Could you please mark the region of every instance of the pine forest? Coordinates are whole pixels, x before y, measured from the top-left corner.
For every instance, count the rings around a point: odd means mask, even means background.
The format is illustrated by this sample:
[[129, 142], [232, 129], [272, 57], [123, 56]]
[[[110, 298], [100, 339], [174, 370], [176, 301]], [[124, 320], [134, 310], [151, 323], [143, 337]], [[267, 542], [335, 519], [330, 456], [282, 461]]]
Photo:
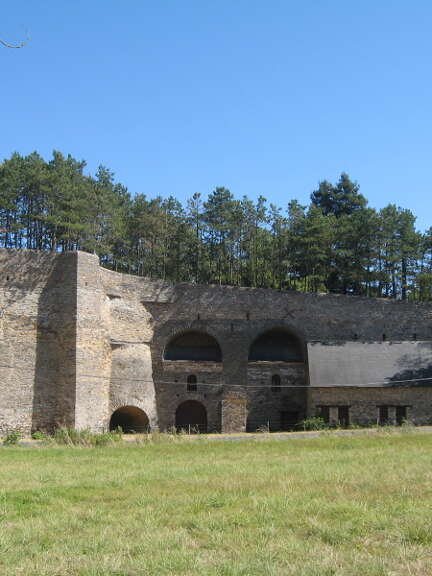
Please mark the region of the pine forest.
[[255, 201], [245, 196], [239, 200], [228, 188], [217, 187], [206, 198], [196, 191], [184, 204], [171, 196], [151, 198], [143, 194], [131, 195], [106, 167], [100, 166], [95, 175], [88, 175], [85, 162], [55, 151], [48, 162], [35, 152], [26, 156], [15, 153], [0, 164], [0, 247], [33, 249], [53, 251], [82, 250], [98, 254], [102, 266], [121, 272], [171, 281], [349, 294], [422, 301], [432, 300], [432, 230], [418, 231], [415, 225], [415, 215], [408, 209], [391, 204], [379, 210], [370, 207], [358, 184], [344, 172], [336, 182], [321, 181], [311, 195], [309, 205], [305, 206], [288, 196], [284, 207], [275, 206], [262, 195]]

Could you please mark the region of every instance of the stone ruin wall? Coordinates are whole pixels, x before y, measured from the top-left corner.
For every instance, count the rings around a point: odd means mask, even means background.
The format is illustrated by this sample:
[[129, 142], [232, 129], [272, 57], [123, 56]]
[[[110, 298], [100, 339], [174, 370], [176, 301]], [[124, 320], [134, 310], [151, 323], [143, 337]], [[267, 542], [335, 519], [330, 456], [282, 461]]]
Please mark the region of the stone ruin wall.
[[[343, 346], [346, 341], [352, 344], [347, 362], [356, 361], [353, 351], [359, 349], [362, 343], [367, 342], [378, 351], [384, 337], [387, 342], [408, 341], [398, 359], [404, 364], [406, 350], [411, 354], [410, 362], [416, 359], [412, 341], [419, 343], [423, 340], [431, 352], [432, 318], [431, 305], [346, 296], [309, 294], [229, 287], [180, 285], [175, 287], [171, 305], [158, 305], [152, 349], [154, 379], [156, 383], [163, 380], [186, 382], [187, 374], [196, 371], [196, 367], [177, 364], [176, 374], [171, 363], [162, 361], [164, 347], [173, 335], [186, 330], [202, 330], [214, 336], [221, 346], [223, 359], [219, 372], [213, 371], [213, 380], [222, 384], [210, 394], [213, 410], [222, 403], [222, 409], [227, 403], [226, 398], [232, 393], [243, 394], [247, 402], [249, 431], [269, 424], [270, 428], [279, 429], [281, 412], [298, 412], [300, 417], [315, 415], [316, 407], [323, 404], [351, 406], [351, 419], [366, 422], [376, 421], [377, 404], [413, 404], [413, 409], [409, 413], [411, 418], [418, 423], [430, 422], [432, 413], [432, 394], [428, 387], [353, 389], [349, 403], [350, 392], [337, 387], [320, 389], [318, 378], [310, 389], [300, 387], [303, 383], [308, 384], [308, 366], [262, 362], [248, 363], [248, 351], [253, 340], [268, 328], [285, 327], [300, 335], [308, 343], [316, 343], [321, 356], [336, 348], [339, 354], [328, 368], [325, 383], [337, 381], [346, 386], [350, 381], [350, 375], [339, 375], [338, 364], [346, 353]], [[378, 380], [384, 373], [380, 365], [380, 354], [373, 358], [359, 356], [358, 361], [368, 365], [370, 371], [360, 383]], [[175, 405], [187, 398], [186, 383], [182, 388], [166, 389], [168, 398], [161, 403], [172, 417]], [[280, 374], [282, 387], [278, 393], [271, 389], [271, 374]], [[202, 381], [207, 384], [211, 375], [203, 372]], [[209, 397], [209, 392], [204, 385], [201, 392]], [[429, 366], [432, 367], [432, 357], [429, 352]], [[320, 365], [315, 365], [316, 371], [320, 372]]]
[[13, 427], [29, 433], [31, 429], [51, 427], [55, 424], [69, 426], [74, 424], [75, 401], [75, 374], [76, 254], [55, 255], [40, 252], [0, 250], [0, 434]]
[[[207, 409], [209, 430], [220, 430], [222, 421], [228, 429], [245, 430], [247, 412], [249, 430], [269, 422], [277, 429], [281, 411], [297, 410], [303, 415], [312, 415], [319, 404], [351, 405], [352, 419], [372, 421], [376, 416], [377, 402], [402, 402], [413, 406], [411, 416], [420, 423], [431, 422], [432, 407], [430, 387], [373, 389], [301, 388], [302, 382], [308, 384], [308, 366], [260, 362], [248, 364], [248, 350], [254, 339], [266, 329], [285, 326], [309, 343], [329, 342], [382, 342], [383, 334], [388, 341], [420, 340], [430, 343], [432, 336], [432, 306], [424, 304], [355, 297], [215, 286], [179, 285], [117, 273], [99, 267], [97, 256], [80, 252], [61, 254], [0, 250], [0, 432], [12, 427], [28, 432], [32, 429], [64, 425], [105, 430], [114, 409], [127, 405], [137, 406], [147, 413], [151, 426], [166, 429], [174, 425], [175, 409], [183, 400], [198, 399]], [[223, 362], [219, 364], [163, 361], [163, 350], [172, 336], [186, 330], [204, 331], [214, 336], [221, 346]], [[198, 375], [198, 392], [186, 392], [186, 380], [189, 373]], [[280, 392], [271, 391], [271, 374], [280, 374], [283, 386]]]
[[161, 281], [152, 281], [99, 268], [99, 278], [103, 288], [105, 301], [108, 312], [108, 334], [111, 360], [110, 367], [110, 379], [108, 407], [103, 424], [107, 428], [110, 415], [118, 408], [124, 406], [136, 406], [145, 412], [153, 429], [159, 427], [159, 422], [151, 355], [151, 345], [156, 321], [148, 307], [148, 303], [155, 303], [156, 307], [169, 301], [172, 296], [172, 287]]

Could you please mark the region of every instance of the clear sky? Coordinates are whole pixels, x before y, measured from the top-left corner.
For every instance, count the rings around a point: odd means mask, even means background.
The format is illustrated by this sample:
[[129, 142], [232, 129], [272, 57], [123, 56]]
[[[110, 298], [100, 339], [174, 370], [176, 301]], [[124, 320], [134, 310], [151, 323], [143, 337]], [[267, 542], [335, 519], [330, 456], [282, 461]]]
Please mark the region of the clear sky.
[[283, 208], [293, 197], [305, 204], [320, 179], [335, 181], [342, 170], [349, 173], [375, 208], [394, 203], [411, 209], [418, 216], [418, 227], [423, 230], [432, 225], [430, 194], [432, 119], [432, 3], [426, 0], [259, 0], [5, 0], [1, 3], [0, 38], [13, 42], [21, 40], [28, 30], [31, 42], [19, 51], [0, 47], [1, 117], [0, 159], [16, 151], [25, 154], [37, 149], [47, 159], [54, 148], [86, 161], [92, 173], [100, 163], [108, 166], [132, 193], [172, 195], [184, 200], [196, 191], [206, 195], [216, 186], [227, 186], [237, 197], [262, 195]]

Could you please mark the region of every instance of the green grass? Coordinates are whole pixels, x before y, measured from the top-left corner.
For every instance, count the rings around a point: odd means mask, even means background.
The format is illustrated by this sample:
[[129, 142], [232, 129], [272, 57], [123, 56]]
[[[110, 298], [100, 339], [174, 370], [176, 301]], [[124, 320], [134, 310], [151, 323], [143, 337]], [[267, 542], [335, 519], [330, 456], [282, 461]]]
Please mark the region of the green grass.
[[92, 448], [10, 447], [0, 448], [0, 575], [79, 576], [206, 575], [234, 576], [295, 575], [301, 576], [432, 575], [432, 434], [383, 434], [373, 437], [332, 437], [298, 440], [263, 439], [259, 441], [221, 442], [201, 440]]

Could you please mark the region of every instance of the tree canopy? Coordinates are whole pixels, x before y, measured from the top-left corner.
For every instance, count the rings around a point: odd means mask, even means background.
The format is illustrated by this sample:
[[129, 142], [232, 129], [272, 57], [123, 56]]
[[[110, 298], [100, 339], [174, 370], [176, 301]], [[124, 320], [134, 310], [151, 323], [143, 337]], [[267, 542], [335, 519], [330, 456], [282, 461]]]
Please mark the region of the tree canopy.
[[329, 292], [418, 300], [432, 300], [432, 228], [423, 233], [415, 229], [415, 217], [410, 210], [391, 204], [380, 210], [369, 207], [367, 199], [359, 191], [359, 185], [343, 172], [335, 184], [323, 180], [312, 194], [309, 206], [303, 206], [293, 199], [282, 208], [271, 204], [262, 196], [255, 201], [247, 197], [236, 199], [228, 188], [218, 187], [205, 198], [195, 192], [184, 205], [172, 196], [150, 198], [143, 194], [131, 195], [107, 167], [100, 166], [95, 175], [86, 174], [86, 163], [54, 150], [51, 160], [46, 161], [36, 152], [25, 156], [15, 153], [0, 164], [0, 247], [58, 251], [81, 250], [97, 253], [104, 267], [137, 275], [179, 281]]

